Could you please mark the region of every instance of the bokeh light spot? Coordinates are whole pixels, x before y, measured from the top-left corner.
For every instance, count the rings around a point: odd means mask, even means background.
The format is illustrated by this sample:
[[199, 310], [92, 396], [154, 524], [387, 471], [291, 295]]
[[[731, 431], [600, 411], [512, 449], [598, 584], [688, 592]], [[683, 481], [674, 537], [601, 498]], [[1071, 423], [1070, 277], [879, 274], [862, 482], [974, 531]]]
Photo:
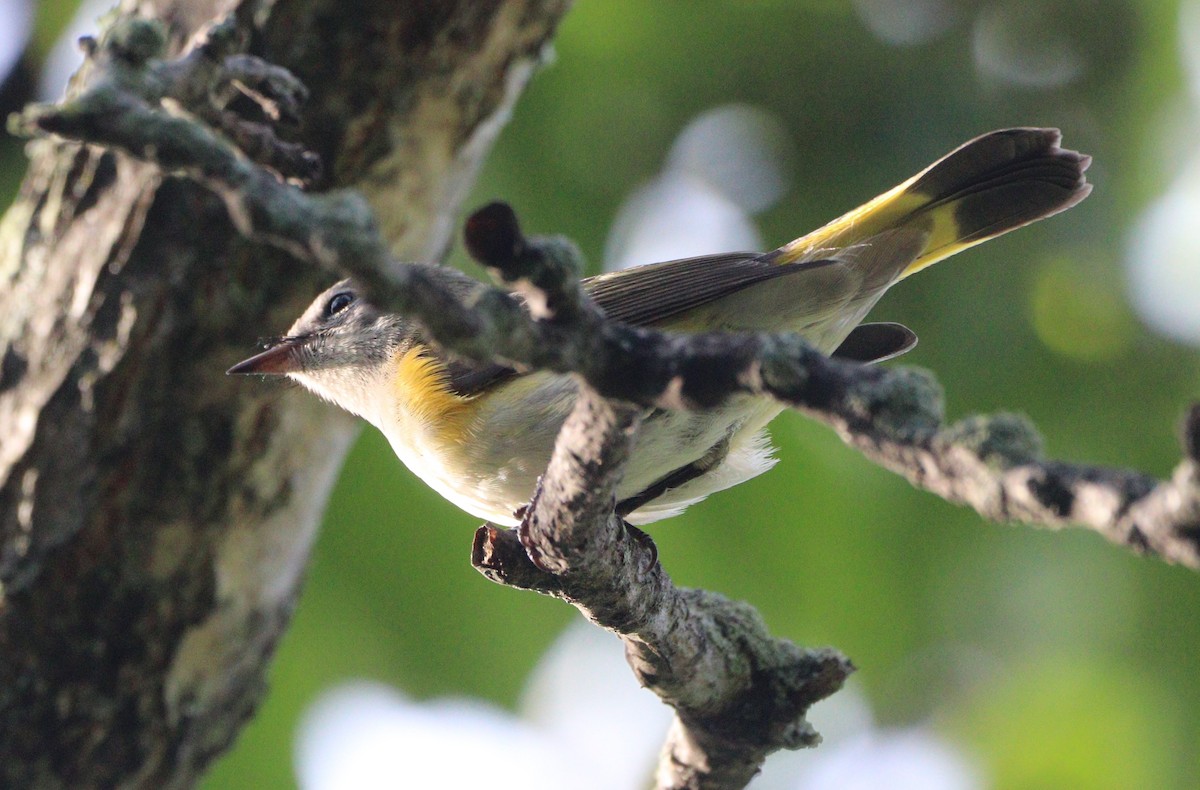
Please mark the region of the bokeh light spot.
[[958, 4], [944, 0], [852, 0], [855, 12], [866, 27], [881, 41], [898, 46], [911, 46], [934, 39], [959, 22], [963, 12]]
[[1200, 346], [1200, 208], [1200, 153], [1185, 164], [1183, 173], [1167, 191], [1144, 212], [1130, 232], [1126, 253], [1126, 262], [1132, 299], [1138, 314], [1151, 328], [1171, 338]]
[[741, 104], [718, 106], [697, 116], [680, 133], [669, 154], [667, 170], [688, 173], [714, 187], [748, 214], [756, 214], [775, 204], [789, 188], [789, 180], [782, 166], [792, 148], [787, 133], [778, 117], [759, 108]]
[[976, 17], [972, 39], [974, 59], [981, 73], [1010, 85], [1043, 89], [1064, 86], [1079, 78], [1087, 65], [1069, 31], [1051, 8], [1045, 5], [1020, 2], [1004, 2], [985, 7]]
[[1084, 266], [1069, 259], [1059, 258], [1040, 268], [1031, 293], [1032, 321], [1038, 337], [1047, 347], [1060, 354], [1083, 362], [1098, 362], [1120, 357], [1130, 350], [1135, 334], [1135, 325], [1124, 302], [1116, 276], [1106, 278], [1087, 271]]
[[1179, 43], [1181, 59], [1188, 77], [1193, 97], [1200, 98], [1200, 0], [1185, 1], [1180, 4], [1179, 33]]
[[0, 81], [3, 81], [20, 57], [31, 35], [33, 24], [33, 6], [29, 0], [0, 0]]

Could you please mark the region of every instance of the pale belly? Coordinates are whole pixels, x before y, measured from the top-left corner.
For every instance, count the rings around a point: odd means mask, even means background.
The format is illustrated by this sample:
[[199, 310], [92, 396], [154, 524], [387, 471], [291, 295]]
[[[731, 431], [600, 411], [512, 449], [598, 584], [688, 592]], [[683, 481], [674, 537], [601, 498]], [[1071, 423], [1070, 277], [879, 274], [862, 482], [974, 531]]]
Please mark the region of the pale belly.
[[[530, 500], [538, 478], [546, 469], [558, 431], [572, 406], [575, 388], [571, 378], [538, 372], [503, 384], [504, 391], [492, 394], [454, 431], [401, 414], [388, 425], [378, 423], [402, 461], [425, 482], [458, 507], [475, 516], [502, 525], [516, 525], [515, 512]], [[617, 491], [618, 502], [633, 497], [672, 472], [705, 456], [710, 449], [729, 438], [728, 453], [723, 461], [703, 475], [667, 491], [630, 514], [628, 520], [638, 525], [670, 516], [710, 494], [765, 472], [774, 462], [763, 428], [782, 408], [771, 400], [745, 397], [716, 410], [702, 412], [654, 411], [644, 420], [626, 474]]]

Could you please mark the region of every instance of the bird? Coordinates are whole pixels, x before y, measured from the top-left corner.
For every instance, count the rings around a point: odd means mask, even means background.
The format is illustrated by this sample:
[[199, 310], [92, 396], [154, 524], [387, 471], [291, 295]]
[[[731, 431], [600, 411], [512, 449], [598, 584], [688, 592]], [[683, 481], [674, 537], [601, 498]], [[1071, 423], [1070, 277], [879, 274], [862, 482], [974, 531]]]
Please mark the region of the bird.
[[[916, 334], [897, 323], [862, 323], [870, 309], [893, 284], [967, 248], [1074, 206], [1092, 190], [1084, 175], [1091, 157], [1061, 147], [1061, 132], [1047, 128], [1009, 128], [986, 133], [963, 144], [906, 181], [813, 232], [766, 253], [722, 253], [645, 265], [583, 279], [584, 290], [612, 321], [672, 331], [793, 331], [822, 353], [870, 364], [900, 355], [916, 344]], [[402, 462], [435, 491], [469, 514], [501, 526], [515, 526], [549, 460], [558, 431], [573, 405], [577, 385], [573, 376], [544, 371], [519, 372], [499, 364], [466, 360], [447, 354], [430, 341], [415, 320], [374, 308], [351, 280], [341, 280], [319, 295], [283, 336], [227, 372], [289, 377], [306, 389], [377, 426]], [[616, 512], [634, 526], [675, 515], [695, 502], [767, 471], [776, 460], [765, 428], [784, 407], [771, 398], [740, 395], [715, 408], [692, 411], [650, 408], [642, 419], [617, 496]], [[448, 273], [465, 293], [476, 282], [463, 273]]]

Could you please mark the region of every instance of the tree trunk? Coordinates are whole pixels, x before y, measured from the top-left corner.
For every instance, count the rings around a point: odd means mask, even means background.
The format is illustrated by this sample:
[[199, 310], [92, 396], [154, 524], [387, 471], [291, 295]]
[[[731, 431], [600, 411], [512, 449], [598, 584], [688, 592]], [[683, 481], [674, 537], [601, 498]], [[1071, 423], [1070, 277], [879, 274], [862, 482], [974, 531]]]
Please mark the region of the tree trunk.
[[[322, 507], [353, 434], [352, 424], [307, 397], [238, 384], [223, 375], [266, 328], [284, 326], [314, 296], [320, 275], [282, 253], [241, 240], [219, 198], [191, 181], [163, 176], [152, 166], [100, 149], [44, 140], [29, 145], [31, 163], [19, 197], [0, 225], [0, 652], [0, 787], [187, 786], [214, 757], [229, 746], [262, 697], [267, 661], [291, 614]], [[211, 21], [233, 11], [250, 36], [250, 52], [294, 71], [312, 92], [299, 137], [322, 156], [326, 175], [321, 187], [352, 186], [367, 194], [397, 257], [429, 260], [446, 248], [461, 200], [516, 97], [537, 65], [567, 4], [565, 0], [468, 0], [414, 3], [289, 0], [255, 5], [161, 0], [154, 12], [169, 24], [174, 52]]]

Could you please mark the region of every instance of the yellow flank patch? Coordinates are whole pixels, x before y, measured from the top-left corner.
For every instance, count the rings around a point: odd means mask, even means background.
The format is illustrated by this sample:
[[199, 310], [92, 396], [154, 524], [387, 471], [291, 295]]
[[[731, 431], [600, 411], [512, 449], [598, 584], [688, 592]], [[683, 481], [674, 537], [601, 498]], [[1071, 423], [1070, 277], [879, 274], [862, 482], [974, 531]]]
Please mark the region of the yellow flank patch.
[[418, 346], [397, 354], [394, 363], [395, 374], [394, 385], [397, 405], [402, 414], [397, 416], [405, 417], [422, 427], [433, 428], [437, 438], [455, 442], [462, 432], [472, 400], [457, 395], [451, 391], [447, 383], [447, 374], [443, 363], [430, 355], [425, 347]]

